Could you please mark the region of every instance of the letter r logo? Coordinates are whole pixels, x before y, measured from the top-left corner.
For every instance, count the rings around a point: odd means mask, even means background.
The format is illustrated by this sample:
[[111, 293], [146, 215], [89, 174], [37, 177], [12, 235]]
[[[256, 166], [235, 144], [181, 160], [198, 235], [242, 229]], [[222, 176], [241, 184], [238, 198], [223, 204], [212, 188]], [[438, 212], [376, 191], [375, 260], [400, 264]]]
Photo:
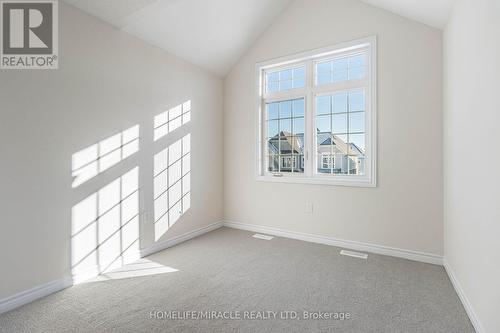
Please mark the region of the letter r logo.
[[53, 4], [49, 2], [35, 2], [31, 3], [4, 1], [2, 4], [2, 24], [3, 54], [52, 54], [53, 42], [53, 12], [52, 8]]

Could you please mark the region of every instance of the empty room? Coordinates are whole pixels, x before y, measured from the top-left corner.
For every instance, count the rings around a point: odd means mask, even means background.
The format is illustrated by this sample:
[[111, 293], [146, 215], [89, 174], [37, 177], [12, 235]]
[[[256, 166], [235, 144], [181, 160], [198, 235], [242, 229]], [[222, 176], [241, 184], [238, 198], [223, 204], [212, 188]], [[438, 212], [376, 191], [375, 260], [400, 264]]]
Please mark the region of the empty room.
[[500, 333], [500, 176], [496, 174], [500, 161], [494, 145], [500, 141], [500, 37], [500, 0], [0, 0], [0, 328], [0, 332], [349, 332]]

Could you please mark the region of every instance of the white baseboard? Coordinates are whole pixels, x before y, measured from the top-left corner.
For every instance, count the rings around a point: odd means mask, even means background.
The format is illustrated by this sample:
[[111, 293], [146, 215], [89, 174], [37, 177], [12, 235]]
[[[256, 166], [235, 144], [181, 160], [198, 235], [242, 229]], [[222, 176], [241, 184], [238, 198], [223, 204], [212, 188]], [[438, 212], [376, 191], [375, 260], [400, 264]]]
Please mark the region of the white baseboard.
[[72, 277], [67, 277], [61, 279], [52, 281], [35, 287], [16, 294], [0, 300], [0, 314], [11, 310], [34, 301], [38, 299], [49, 295], [56, 292], [64, 289], [72, 285]]
[[354, 241], [338, 239], [332, 237], [293, 231], [285, 230], [277, 228], [265, 226], [235, 222], [226, 220], [224, 222], [224, 226], [232, 228], [267, 234], [310, 242], [333, 246], [360, 251], [396, 257], [427, 263], [439, 265], [443, 265], [443, 257], [439, 255], [428, 253], [402, 249], [379, 245]]
[[[19, 293], [0, 300], [0, 314], [11, 310], [66, 288], [95, 276], [99, 271], [98, 266], [94, 267], [92, 266], [72, 276], [50, 282]], [[144, 257], [191, 239], [219, 228], [223, 226], [223, 222], [220, 221], [175, 237], [171, 239], [156, 243], [140, 251], [137, 255], [137, 259]], [[132, 256], [127, 256], [126, 259], [131, 260]]]
[[465, 294], [463, 289], [459, 281], [453, 271], [450, 265], [444, 260], [443, 264], [455, 290], [459, 297], [472, 324], [474, 328], [477, 333], [484, 333], [485, 331], [482, 326], [475, 312], [472, 307], [472, 305]]
[[191, 239], [202, 235], [209, 232], [217, 229], [223, 226], [223, 222], [219, 221], [211, 224], [207, 226], [197, 229], [191, 231], [161, 242], [157, 242], [145, 248], [140, 250], [141, 257], [149, 256], [150, 255]]

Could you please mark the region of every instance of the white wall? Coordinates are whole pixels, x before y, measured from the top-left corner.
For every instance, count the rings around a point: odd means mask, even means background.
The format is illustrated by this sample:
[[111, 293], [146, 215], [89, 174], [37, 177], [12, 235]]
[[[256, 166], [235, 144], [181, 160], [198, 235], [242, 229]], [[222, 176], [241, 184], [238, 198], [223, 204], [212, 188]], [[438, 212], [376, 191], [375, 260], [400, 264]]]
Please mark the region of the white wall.
[[[224, 210], [225, 219], [243, 223], [262, 225], [285, 229], [442, 255], [443, 251], [442, 150], [442, 35], [440, 31], [356, 1], [348, 0], [297, 0], [288, 7], [236, 65], [225, 80], [224, 133], [225, 137]], [[378, 113], [379, 176], [377, 188], [360, 188], [256, 182], [255, 177], [255, 64], [258, 62], [372, 35], [378, 35]], [[310, 215], [304, 213], [306, 200], [314, 203], [314, 213]]]
[[[500, 307], [500, 215], [498, 206], [500, 197], [500, 177], [497, 171], [500, 163], [500, 157], [498, 153], [500, 113], [499, 89], [500, 65], [500, 22], [499, 18], [500, 2], [496, 0], [457, 0], [445, 31], [445, 104], [444, 127], [445, 221], [445, 260], [448, 268], [456, 278], [470, 306], [470, 315], [482, 325], [484, 332], [500, 332], [500, 318], [498, 314]], [[464, 156], [475, 156], [477, 168], [464, 162]]]
[[[0, 212], [0, 298], [70, 275], [70, 241], [71, 209], [73, 205], [135, 166], [140, 166], [140, 178], [142, 210], [152, 211], [152, 152], [191, 132], [191, 164], [192, 168], [191, 209], [163, 236], [161, 240], [216, 222], [222, 218], [222, 137], [223, 84], [221, 79], [113, 28], [65, 4], [60, 1], [60, 68], [56, 70], [0, 71]], [[71, 154], [136, 124], [141, 126], [141, 149], [139, 153], [75, 189], [71, 188]], [[192, 121], [157, 144], [152, 146], [153, 116], [188, 99], [192, 100]], [[152, 222], [144, 220], [141, 224], [141, 249], [154, 242]]]

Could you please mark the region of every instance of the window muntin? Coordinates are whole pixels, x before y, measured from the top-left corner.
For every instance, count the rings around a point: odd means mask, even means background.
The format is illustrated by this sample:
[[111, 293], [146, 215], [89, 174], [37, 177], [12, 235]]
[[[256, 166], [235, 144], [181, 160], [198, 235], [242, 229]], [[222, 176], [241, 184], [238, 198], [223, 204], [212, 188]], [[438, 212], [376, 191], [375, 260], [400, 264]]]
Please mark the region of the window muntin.
[[272, 172], [301, 173], [305, 170], [302, 162], [304, 153], [305, 103], [304, 97], [295, 99], [272, 102], [266, 104], [266, 137], [268, 157], [268, 164], [267, 171]]
[[318, 62], [315, 69], [316, 85], [320, 85], [351, 80], [360, 80], [365, 78], [366, 74], [366, 59], [367, 57], [365, 53], [362, 53]]
[[[313, 183], [364, 186], [376, 186], [376, 142], [375, 67], [375, 37], [344, 44], [342, 47], [323, 49], [298, 55], [294, 57], [285, 57], [275, 61], [278, 65], [268, 62], [256, 65], [259, 79], [258, 97], [260, 114], [259, 118], [258, 173], [259, 179], [286, 182]], [[305, 69], [304, 73], [305, 83], [302, 88], [271, 91], [267, 90], [268, 74], [301, 67]], [[304, 101], [304, 111], [296, 121], [289, 106], [293, 100]], [[301, 148], [298, 152], [289, 148], [295, 145]], [[301, 138], [297, 144], [292, 138]], [[319, 78], [320, 73], [324, 74], [324, 79]], [[300, 129], [294, 132], [291, 128]]]
[[271, 71], [266, 73], [266, 92], [269, 93], [284, 91], [297, 88], [303, 88], [305, 85], [305, 69], [304, 65], [299, 67], [291, 68], [275, 71]]
[[336, 92], [324, 95], [320, 95], [316, 97], [316, 115], [315, 119], [317, 140], [316, 141], [316, 149], [318, 156], [324, 156], [327, 154], [336, 157], [337, 167], [333, 168], [325, 168], [322, 160], [318, 162], [317, 173], [346, 174], [363, 175], [365, 171], [365, 142], [364, 138], [366, 133], [365, 120], [366, 99], [364, 89], [353, 89], [346, 91]]

